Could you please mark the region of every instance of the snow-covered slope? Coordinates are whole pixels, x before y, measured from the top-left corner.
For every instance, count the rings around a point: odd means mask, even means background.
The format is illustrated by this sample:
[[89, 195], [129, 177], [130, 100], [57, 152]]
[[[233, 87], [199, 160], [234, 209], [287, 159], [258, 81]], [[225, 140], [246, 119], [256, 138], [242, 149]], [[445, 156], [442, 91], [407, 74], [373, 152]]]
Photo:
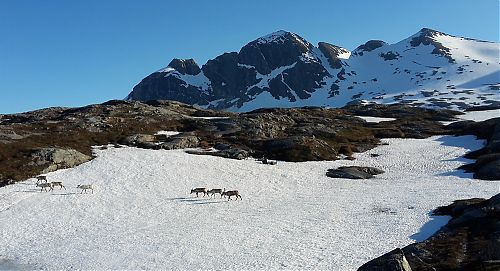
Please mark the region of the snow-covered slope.
[[453, 36], [437, 31], [425, 28], [414, 35], [395, 44], [372, 40], [350, 52], [342, 47], [320, 42], [317, 48], [295, 33], [279, 31], [257, 39], [244, 46], [239, 52], [227, 53], [209, 61], [200, 68], [193, 60], [173, 60], [169, 66], [150, 75], [137, 85], [127, 98], [132, 100], [171, 99], [206, 107], [237, 111], [246, 111], [263, 107], [342, 106], [350, 102], [363, 101], [385, 103], [401, 102], [434, 107], [461, 109], [476, 105], [500, 104], [498, 92], [500, 84], [500, 44]]
[[[251, 160], [232, 160], [209, 156], [188, 155], [181, 150], [174, 151], [121, 148], [96, 149], [97, 159], [72, 169], [62, 170], [48, 174], [49, 181], [62, 180], [68, 189], [41, 193], [31, 180], [0, 188], [0, 268], [63, 270], [71, 269], [98, 270], [123, 269], [185, 270], [216, 269], [248, 270], [293, 269], [354, 270], [362, 264], [392, 248], [404, 246], [417, 240], [425, 239], [448, 220], [442, 217], [431, 218], [427, 214], [434, 208], [460, 198], [490, 197], [498, 192], [498, 183], [470, 179], [471, 175], [454, 169], [466, 161], [459, 157], [469, 150], [479, 148], [484, 144], [471, 136], [459, 137], [444, 136], [425, 139], [387, 139], [388, 144], [358, 155], [356, 160], [294, 163], [280, 162], [273, 167]], [[325, 176], [326, 169], [352, 164], [379, 167], [387, 172], [369, 180], [332, 179]], [[198, 198], [188, 194], [191, 188], [200, 187], [238, 189], [244, 200], [228, 202], [219, 198]], [[76, 184], [94, 183], [95, 194], [79, 194]], [[381, 155], [373, 158], [374, 153]]]
[[347, 77], [341, 84], [344, 88], [349, 89], [349, 95], [360, 95], [358, 99], [375, 100], [382, 103], [402, 102], [415, 103], [424, 103], [430, 106], [439, 106], [446, 103], [454, 107], [483, 104], [486, 100], [499, 101], [498, 90], [491, 85], [497, 85], [500, 81], [499, 44], [451, 36], [446, 34], [428, 29], [424, 29], [416, 34], [400, 42], [391, 45], [385, 44], [370, 51], [361, 49], [355, 50], [345, 70]]

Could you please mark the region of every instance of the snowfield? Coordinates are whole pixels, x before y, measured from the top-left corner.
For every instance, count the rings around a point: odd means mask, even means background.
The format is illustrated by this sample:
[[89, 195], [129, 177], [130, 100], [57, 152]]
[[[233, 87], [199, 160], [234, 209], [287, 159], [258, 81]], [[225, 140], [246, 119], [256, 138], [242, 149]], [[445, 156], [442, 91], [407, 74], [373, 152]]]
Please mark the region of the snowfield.
[[[190, 155], [181, 150], [149, 150], [126, 147], [122, 148], [94, 149], [98, 158], [77, 167], [48, 174], [49, 181], [63, 181], [68, 189], [42, 193], [34, 187], [33, 179], [0, 189], [0, 268], [39, 269], [53, 270], [60, 269], [164, 269], [182, 270], [209, 269], [261, 270], [280, 269], [312, 269], [353, 270], [369, 260], [393, 249], [427, 238], [447, 221], [447, 217], [429, 218], [429, 212], [438, 206], [448, 204], [454, 200], [475, 197], [489, 198], [500, 191], [499, 183], [473, 180], [470, 175], [454, 169], [468, 161], [460, 157], [468, 151], [480, 148], [485, 143], [470, 136], [441, 136], [425, 139], [386, 139], [386, 144], [365, 153], [357, 154], [355, 162], [347, 160], [297, 163], [281, 162], [274, 166], [262, 164], [252, 159], [239, 161], [216, 157]], [[371, 180], [333, 179], [325, 176], [327, 169], [345, 165], [375, 166], [387, 172]], [[243, 197], [242, 201], [203, 197], [197, 198], [188, 192], [195, 187], [238, 189]], [[95, 186], [94, 194], [79, 194], [76, 185], [91, 183]]]

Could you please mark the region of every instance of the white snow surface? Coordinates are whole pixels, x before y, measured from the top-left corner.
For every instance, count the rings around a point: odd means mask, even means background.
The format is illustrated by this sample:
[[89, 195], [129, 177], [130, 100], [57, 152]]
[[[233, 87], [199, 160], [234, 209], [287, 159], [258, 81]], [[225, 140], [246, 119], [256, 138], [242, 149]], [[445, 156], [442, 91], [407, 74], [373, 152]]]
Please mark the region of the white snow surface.
[[277, 76], [280, 75], [282, 76], [283, 72], [294, 67], [298, 63], [296, 62], [293, 63], [289, 65], [280, 67], [273, 70], [269, 73], [264, 75], [257, 72], [256, 77], [258, 79], [262, 79], [256, 84], [248, 87], [247, 89], [249, 90], [255, 87], [257, 87], [261, 89], [268, 88], [269, 88], [269, 82]]
[[496, 109], [494, 110], [474, 111], [466, 111], [464, 115], [460, 115], [458, 116], [460, 119], [467, 120], [482, 121], [493, 118], [499, 118], [500, 116], [500, 109]]
[[377, 117], [367, 116], [355, 116], [362, 119], [368, 122], [375, 123], [377, 123], [385, 121], [391, 121], [395, 120], [397, 119], [393, 118]]
[[[446, 222], [446, 217], [429, 217], [429, 211], [458, 199], [477, 197], [489, 198], [499, 192], [499, 182], [472, 180], [471, 175], [455, 169], [468, 161], [460, 157], [468, 151], [480, 148], [485, 143], [470, 136], [441, 136], [425, 139], [385, 139], [387, 144], [357, 155], [354, 161], [347, 160], [297, 163], [281, 162], [274, 166], [265, 165], [252, 159], [239, 161], [209, 156], [190, 155], [181, 150], [149, 150], [125, 147], [121, 148], [95, 149], [96, 159], [76, 167], [47, 174], [49, 181], [63, 181], [68, 189], [44, 193], [34, 188], [34, 179], [0, 188], [0, 258], [9, 265], [51, 270], [81, 269], [92, 270], [126, 269], [187, 270], [213, 269], [218, 270], [254, 270], [293, 269], [354, 270], [365, 262], [391, 250], [426, 238]], [[364, 180], [331, 179], [325, 176], [327, 169], [345, 165], [375, 166], [387, 171], [374, 179]], [[234, 201], [189, 195], [189, 190], [195, 187], [238, 189], [244, 200]], [[94, 183], [95, 194], [79, 194], [75, 186], [84, 183]], [[369, 157], [376, 152], [378, 157]]]
[[154, 134], [156, 135], [161, 135], [172, 136], [180, 134], [180, 132], [176, 131], [159, 131]]

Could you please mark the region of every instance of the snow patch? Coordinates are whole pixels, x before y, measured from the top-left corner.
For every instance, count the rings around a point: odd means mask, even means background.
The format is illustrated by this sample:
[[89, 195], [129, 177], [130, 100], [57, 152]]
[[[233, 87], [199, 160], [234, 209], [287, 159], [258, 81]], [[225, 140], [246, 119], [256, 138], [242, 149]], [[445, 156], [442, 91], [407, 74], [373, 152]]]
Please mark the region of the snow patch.
[[381, 117], [363, 116], [355, 116], [362, 119], [368, 122], [373, 123], [377, 123], [387, 121], [393, 121], [397, 119], [393, 118], [387, 118]]
[[257, 87], [261, 89], [268, 88], [269, 88], [269, 82], [277, 76], [281, 74], [285, 71], [294, 67], [297, 63], [298, 62], [294, 62], [293, 64], [287, 66], [283, 66], [276, 69], [272, 70], [269, 74], [263, 75], [257, 72], [256, 79], [261, 79], [258, 83], [247, 88], [249, 90], [253, 88], [253, 87]]
[[190, 85], [196, 87], [201, 90], [207, 95], [211, 85], [211, 84], [210, 80], [206, 77], [203, 71], [195, 75], [184, 74], [180, 74], [180, 73], [176, 71], [173, 71], [168, 73], [168, 74], [164, 77], [173, 76], [185, 82], [184, 87], [188, 87]]
[[167, 67], [161, 69], [156, 72], [161, 73], [168, 73], [174, 71], [175, 71], [175, 69], [171, 67], [167, 66]]
[[172, 136], [180, 134], [180, 132], [176, 131], [159, 131], [154, 134], [156, 135], [161, 135]]
[[[427, 232], [422, 228], [432, 220], [427, 214], [436, 207], [449, 204], [454, 200], [477, 197], [488, 198], [498, 193], [498, 183], [473, 180], [471, 175], [455, 169], [468, 161], [459, 157], [471, 150], [480, 149], [485, 142], [470, 136], [440, 136], [424, 139], [383, 139], [387, 144], [357, 155], [355, 160], [326, 161], [295, 163], [281, 162], [272, 167], [250, 160], [234, 160], [217, 157], [190, 155], [180, 150], [149, 150], [126, 147], [121, 148], [95, 149], [97, 158], [76, 168], [61, 170], [47, 174], [49, 181], [62, 180], [68, 189], [40, 193], [32, 180], [0, 188], [0, 220], [10, 223], [0, 223], [0, 254], [7, 259], [15, 259], [18, 266], [35, 266], [39, 269], [84, 269], [88, 270], [107, 269], [231, 269], [235, 270], [284, 269], [354, 270], [364, 263], [396, 247], [404, 247], [418, 238], [418, 233], [430, 234], [439, 227], [435, 225]], [[364, 180], [331, 179], [325, 176], [326, 169], [348, 165], [374, 166], [387, 171], [374, 179]], [[238, 189], [244, 200], [228, 201], [224, 199], [192, 196], [188, 192], [195, 187]], [[95, 183], [94, 194], [79, 194], [75, 187], [83, 181]], [[380, 155], [374, 159], [371, 154]]]

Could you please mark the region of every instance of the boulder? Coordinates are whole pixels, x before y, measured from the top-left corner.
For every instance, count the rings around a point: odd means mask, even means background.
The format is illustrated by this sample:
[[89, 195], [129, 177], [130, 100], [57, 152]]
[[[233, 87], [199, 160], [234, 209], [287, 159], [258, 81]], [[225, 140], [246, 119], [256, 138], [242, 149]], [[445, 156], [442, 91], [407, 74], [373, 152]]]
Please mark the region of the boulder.
[[178, 136], [174, 136], [170, 138], [170, 141], [159, 144], [160, 148], [168, 150], [177, 149], [191, 148], [195, 148], [199, 146], [200, 142], [199, 138], [193, 135], [182, 135]]
[[227, 158], [241, 160], [245, 159], [249, 157], [250, 157], [250, 152], [242, 149], [236, 148], [230, 148], [232, 149], [228, 149], [219, 151], [209, 151], [191, 150], [187, 150], [186, 153], [198, 155], [209, 155]]
[[248, 158], [250, 155], [251, 154], [247, 151], [242, 149], [236, 148], [232, 148], [230, 149], [222, 150], [220, 151], [215, 153], [214, 155], [227, 158], [240, 160]]
[[326, 176], [333, 178], [337, 178], [358, 179], [367, 179], [374, 178], [374, 175], [381, 174], [385, 171], [372, 167], [350, 166], [346, 166], [348, 167], [340, 167], [336, 169], [329, 169], [326, 174]]
[[214, 146], [215, 149], [220, 150], [226, 150], [231, 148], [230, 145], [223, 143], [216, 143]]
[[395, 249], [361, 266], [357, 271], [410, 271], [412, 270], [406, 258], [404, 252], [399, 248]]
[[135, 146], [139, 144], [150, 142], [154, 142], [155, 141], [155, 137], [154, 135], [142, 134], [136, 134], [134, 135], [128, 136], [120, 140], [120, 144], [131, 146]]
[[75, 167], [92, 159], [93, 158], [73, 149], [46, 148], [39, 149], [35, 149], [31, 154], [33, 161], [32, 163], [37, 166], [46, 167], [41, 173], [46, 173], [54, 171], [59, 169]]
[[474, 178], [485, 180], [500, 180], [500, 159], [496, 159], [484, 165], [478, 169], [474, 175]]

